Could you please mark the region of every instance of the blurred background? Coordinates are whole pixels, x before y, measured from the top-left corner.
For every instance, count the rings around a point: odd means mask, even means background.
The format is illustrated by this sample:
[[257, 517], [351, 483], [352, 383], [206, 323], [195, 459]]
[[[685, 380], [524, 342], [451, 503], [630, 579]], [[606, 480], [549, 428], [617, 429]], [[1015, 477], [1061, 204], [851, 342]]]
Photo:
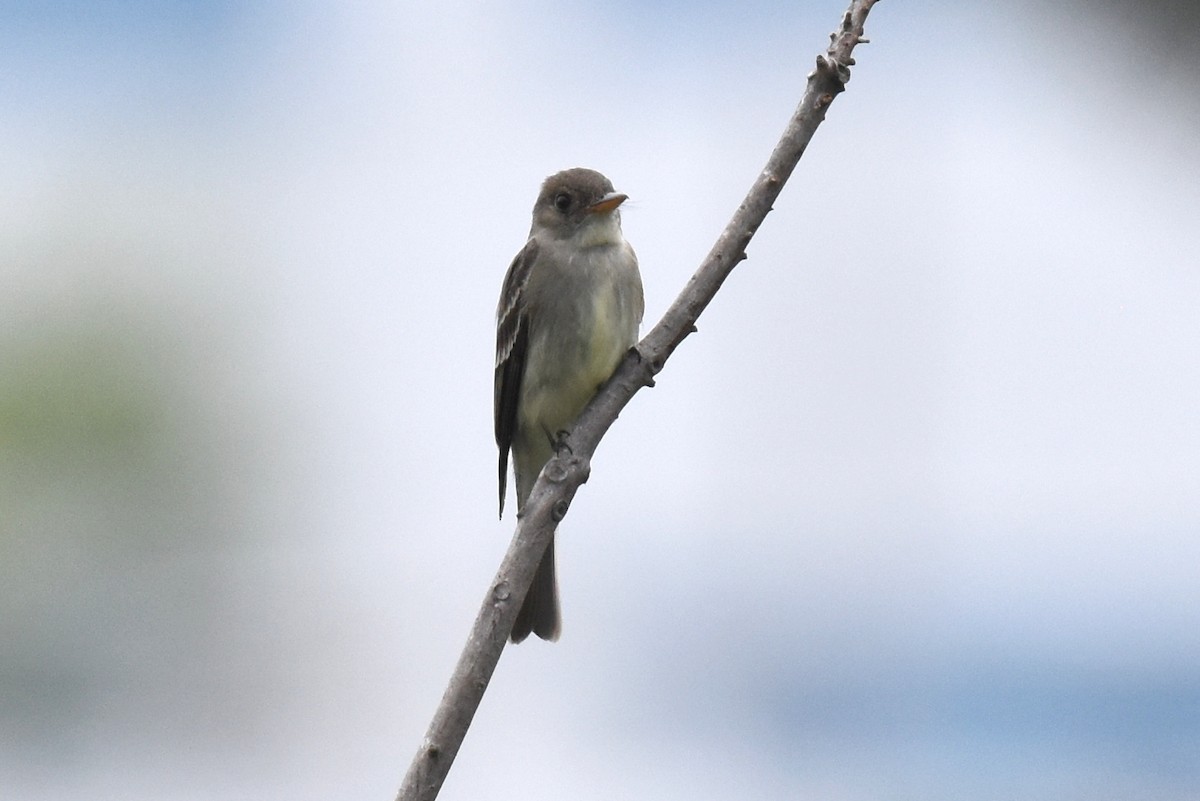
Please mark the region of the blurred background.
[[[643, 267], [649, 329], [687, 281], [764, 163], [845, 3], [451, 3], [6, 3], [0, 13], [0, 789], [6, 799], [391, 799], [417, 747], [513, 528], [497, 518], [491, 411], [495, 302], [507, 263], [523, 244], [540, 179], [566, 166], [596, 167], [632, 198], [621, 213]], [[565, 626], [561, 642], [508, 648], [441, 797], [448, 799], [1200, 799], [1200, 30], [1193, 4], [884, 2], [874, 9], [852, 78], [741, 264], [652, 389], [638, 395], [606, 439], [558, 539]]]

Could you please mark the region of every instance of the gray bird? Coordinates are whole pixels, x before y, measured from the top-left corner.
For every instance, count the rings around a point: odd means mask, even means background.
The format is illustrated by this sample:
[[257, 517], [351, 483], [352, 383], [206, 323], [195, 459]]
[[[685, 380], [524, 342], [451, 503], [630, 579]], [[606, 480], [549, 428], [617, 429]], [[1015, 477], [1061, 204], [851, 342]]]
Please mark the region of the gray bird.
[[[644, 307], [642, 286], [635, 253], [622, 234], [618, 208], [626, 199], [604, 175], [590, 169], [574, 168], [550, 176], [543, 183], [535, 206], [529, 239], [506, 272], [497, 312], [497, 343], [494, 391], [495, 436], [499, 450], [499, 497], [501, 517], [505, 501], [508, 453], [513, 457], [519, 515], [544, 465], [555, 454], [556, 444], [636, 341]], [[561, 627], [552, 539], [510, 634], [515, 644], [532, 632], [546, 640], [557, 640]]]

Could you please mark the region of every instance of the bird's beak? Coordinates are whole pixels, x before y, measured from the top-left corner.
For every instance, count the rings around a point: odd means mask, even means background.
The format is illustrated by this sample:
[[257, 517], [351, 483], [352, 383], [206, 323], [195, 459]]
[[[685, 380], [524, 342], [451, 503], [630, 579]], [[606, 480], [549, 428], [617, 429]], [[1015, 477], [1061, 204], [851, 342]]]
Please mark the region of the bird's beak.
[[628, 197], [627, 195], [615, 192], [610, 192], [603, 197], [598, 201], [587, 208], [589, 213], [596, 213], [609, 212], [615, 209], [623, 203]]

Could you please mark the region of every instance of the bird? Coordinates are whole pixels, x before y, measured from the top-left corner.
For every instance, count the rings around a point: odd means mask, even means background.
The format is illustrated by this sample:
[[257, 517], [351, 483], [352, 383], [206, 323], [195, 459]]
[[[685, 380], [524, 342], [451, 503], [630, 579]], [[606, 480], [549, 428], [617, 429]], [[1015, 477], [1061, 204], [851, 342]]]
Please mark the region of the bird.
[[[627, 200], [602, 173], [587, 168], [571, 168], [545, 178], [534, 206], [529, 239], [507, 268], [498, 304], [494, 388], [495, 439], [499, 450], [499, 512], [503, 518], [510, 451], [512, 456], [519, 516], [543, 467], [554, 455], [586, 404], [610, 377], [626, 352], [636, 344], [644, 309], [643, 289], [636, 256], [621, 230], [619, 207]], [[517, 644], [532, 633], [547, 641], [556, 641], [562, 632], [553, 538], [541, 561], [509, 637]]]

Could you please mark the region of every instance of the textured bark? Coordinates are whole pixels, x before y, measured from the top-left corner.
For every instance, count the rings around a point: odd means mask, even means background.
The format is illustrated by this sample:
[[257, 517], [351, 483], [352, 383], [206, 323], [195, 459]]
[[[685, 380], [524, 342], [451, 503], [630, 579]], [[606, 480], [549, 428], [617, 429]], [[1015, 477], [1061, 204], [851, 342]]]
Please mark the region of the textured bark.
[[825, 53], [818, 56], [799, 105], [761, 173], [706, 258], [662, 319], [628, 355], [581, 415], [569, 437], [569, 447], [546, 465], [522, 511], [513, 541], [491, 585], [449, 685], [399, 791], [396, 801], [429, 801], [436, 798], [490, 680], [537, 567], [559, 521], [564, 517], [579, 486], [588, 479], [591, 458], [601, 438], [636, 392], [652, 382], [674, 350], [694, 330], [697, 319], [736, 265], [746, 257], [745, 248], [767, 215], [833, 101], [849, 81], [854, 46], [868, 41], [862, 37], [865, 20], [876, 0], [853, 0]]

